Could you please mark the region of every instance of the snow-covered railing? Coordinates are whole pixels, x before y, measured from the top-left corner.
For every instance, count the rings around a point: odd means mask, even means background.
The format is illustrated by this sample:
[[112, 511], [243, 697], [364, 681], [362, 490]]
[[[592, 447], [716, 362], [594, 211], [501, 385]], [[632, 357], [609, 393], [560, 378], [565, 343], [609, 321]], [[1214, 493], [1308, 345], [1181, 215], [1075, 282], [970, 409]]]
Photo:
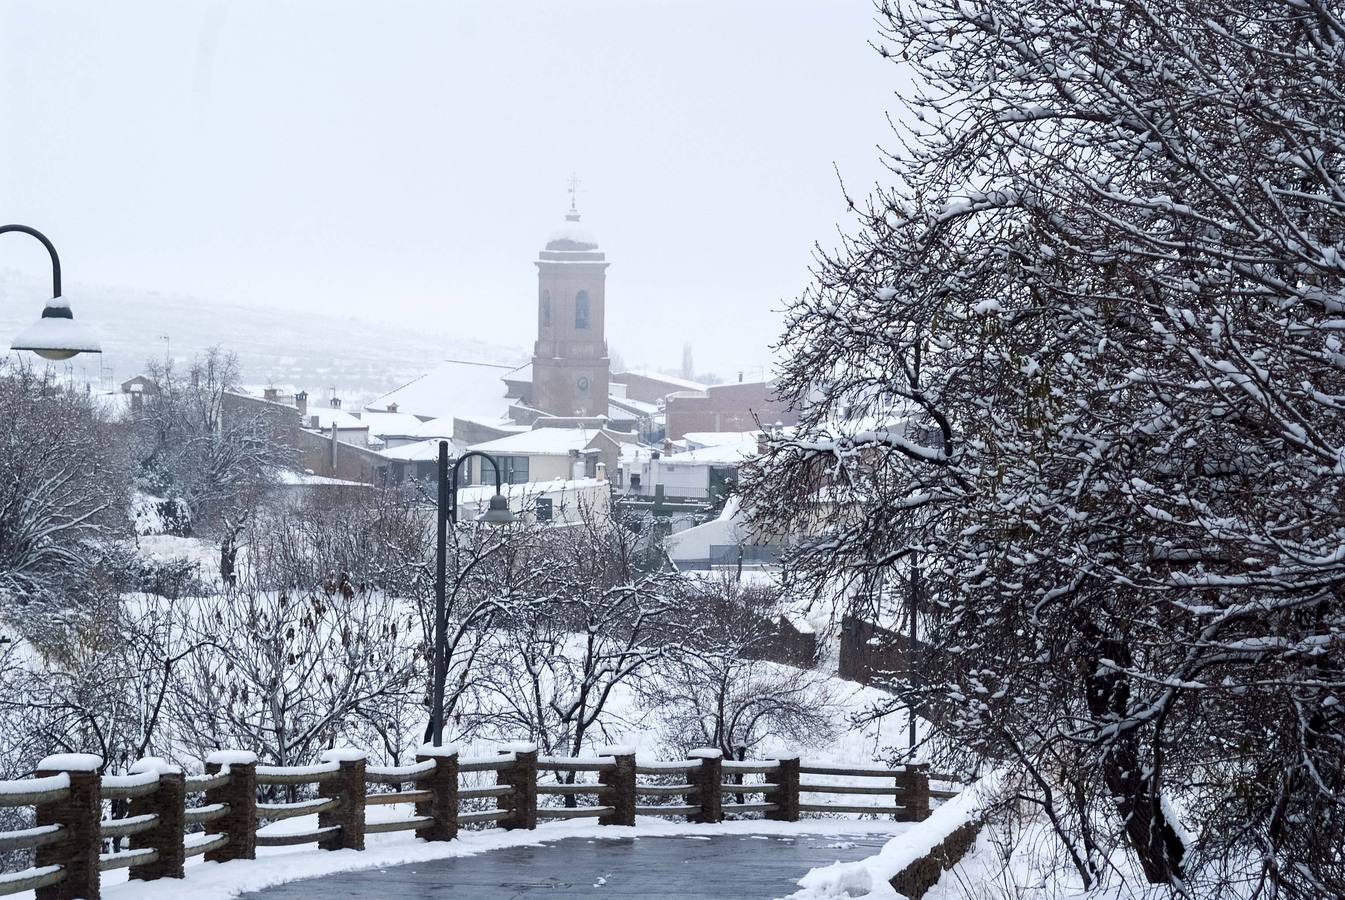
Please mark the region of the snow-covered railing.
[[[540, 819], [596, 818], [599, 824], [634, 826], [638, 815], [683, 817], [696, 822], [717, 823], [729, 815], [762, 815], [770, 819], [796, 821], [806, 812], [891, 814], [902, 820], [929, 816], [929, 799], [956, 793], [930, 790], [927, 770], [920, 765], [886, 769], [801, 764], [797, 756], [766, 760], [724, 760], [717, 749], [692, 750], [684, 761], [637, 761], [633, 746], [600, 747], [594, 757], [540, 756], [532, 744], [509, 744], [492, 756], [462, 758], [455, 747], [422, 747], [415, 763], [398, 766], [366, 766], [363, 750], [329, 749], [316, 765], [263, 767], [249, 751], [218, 751], [205, 759], [205, 773], [190, 776], [161, 760], [144, 758], [124, 774], [103, 774], [99, 757], [69, 753], [44, 759], [34, 778], [0, 783], [0, 806], [35, 808], [36, 827], [0, 833], [0, 851], [32, 851], [33, 867], [0, 876], [0, 895], [35, 889], [38, 900], [97, 896], [100, 871], [127, 867], [132, 879], [182, 878], [187, 857], [202, 855], [211, 862], [255, 858], [257, 847], [315, 843], [322, 849], [363, 849], [366, 834], [407, 831], [426, 841], [452, 840], [461, 827], [476, 825], [532, 830]], [[892, 806], [857, 806], [800, 802], [801, 793], [892, 795]], [[801, 783], [803, 774], [891, 780], [883, 786]], [[365, 821], [368, 805], [413, 805], [413, 814], [374, 822]], [[299, 830], [274, 830], [264, 823], [311, 816], [317, 821]], [[462, 774], [494, 772], [494, 784], [461, 784]], [[106, 802], [130, 801], [118, 818], [103, 818]], [[566, 806], [539, 806], [538, 797], [563, 796]], [[597, 781], [577, 782], [579, 773], [593, 773]], [[664, 801], [638, 806], [641, 796]], [[278, 801], [276, 787], [291, 799]], [[556, 774], [543, 780], [538, 770]]]

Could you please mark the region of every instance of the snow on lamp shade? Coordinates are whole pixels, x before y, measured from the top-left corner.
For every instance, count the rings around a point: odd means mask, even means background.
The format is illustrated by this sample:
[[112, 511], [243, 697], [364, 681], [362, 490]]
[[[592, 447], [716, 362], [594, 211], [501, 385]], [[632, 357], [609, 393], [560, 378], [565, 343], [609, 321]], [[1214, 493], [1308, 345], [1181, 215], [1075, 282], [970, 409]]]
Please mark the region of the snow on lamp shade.
[[11, 349], [31, 351], [44, 358], [51, 360], [62, 360], [70, 358], [79, 353], [101, 353], [101, 345], [88, 328], [75, 321], [68, 302], [63, 297], [56, 297], [49, 300], [38, 322], [21, 332], [12, 343]]

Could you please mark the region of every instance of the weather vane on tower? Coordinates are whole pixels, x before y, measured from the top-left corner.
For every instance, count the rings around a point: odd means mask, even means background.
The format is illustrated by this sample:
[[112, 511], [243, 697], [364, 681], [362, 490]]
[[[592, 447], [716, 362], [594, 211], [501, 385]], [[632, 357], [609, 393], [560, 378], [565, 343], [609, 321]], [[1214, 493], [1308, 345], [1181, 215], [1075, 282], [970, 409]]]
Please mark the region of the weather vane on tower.
[[578, 219], [577, 202], [577, 195], [581, 182], [577, 174], [572, 172], [568, 180], [568, 190], [571, 198], [570, 215], [566, 218], [574, 217], [573, 221]]

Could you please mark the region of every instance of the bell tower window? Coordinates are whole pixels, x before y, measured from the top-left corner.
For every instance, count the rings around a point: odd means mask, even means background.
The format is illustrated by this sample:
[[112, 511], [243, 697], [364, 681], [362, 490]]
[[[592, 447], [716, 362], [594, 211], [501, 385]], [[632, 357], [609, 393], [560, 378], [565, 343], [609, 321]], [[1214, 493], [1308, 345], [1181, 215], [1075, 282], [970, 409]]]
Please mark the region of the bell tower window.
[[582, 290], [576, 295], [575, 308], [575, 329], [588, 329], [590, 317], [590, 299], [587, 291]]

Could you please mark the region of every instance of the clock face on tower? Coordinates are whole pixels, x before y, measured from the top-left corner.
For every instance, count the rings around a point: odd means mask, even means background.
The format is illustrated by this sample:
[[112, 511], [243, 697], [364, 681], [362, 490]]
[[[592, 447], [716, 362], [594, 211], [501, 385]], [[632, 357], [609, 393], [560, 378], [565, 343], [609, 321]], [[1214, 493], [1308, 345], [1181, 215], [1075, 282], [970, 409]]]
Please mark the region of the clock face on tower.
[[588, 377], [580, 375], [578, 378], [576, 383], [578, 388], [581, 392], [587, 392], [590, 386], [590, 381]]

